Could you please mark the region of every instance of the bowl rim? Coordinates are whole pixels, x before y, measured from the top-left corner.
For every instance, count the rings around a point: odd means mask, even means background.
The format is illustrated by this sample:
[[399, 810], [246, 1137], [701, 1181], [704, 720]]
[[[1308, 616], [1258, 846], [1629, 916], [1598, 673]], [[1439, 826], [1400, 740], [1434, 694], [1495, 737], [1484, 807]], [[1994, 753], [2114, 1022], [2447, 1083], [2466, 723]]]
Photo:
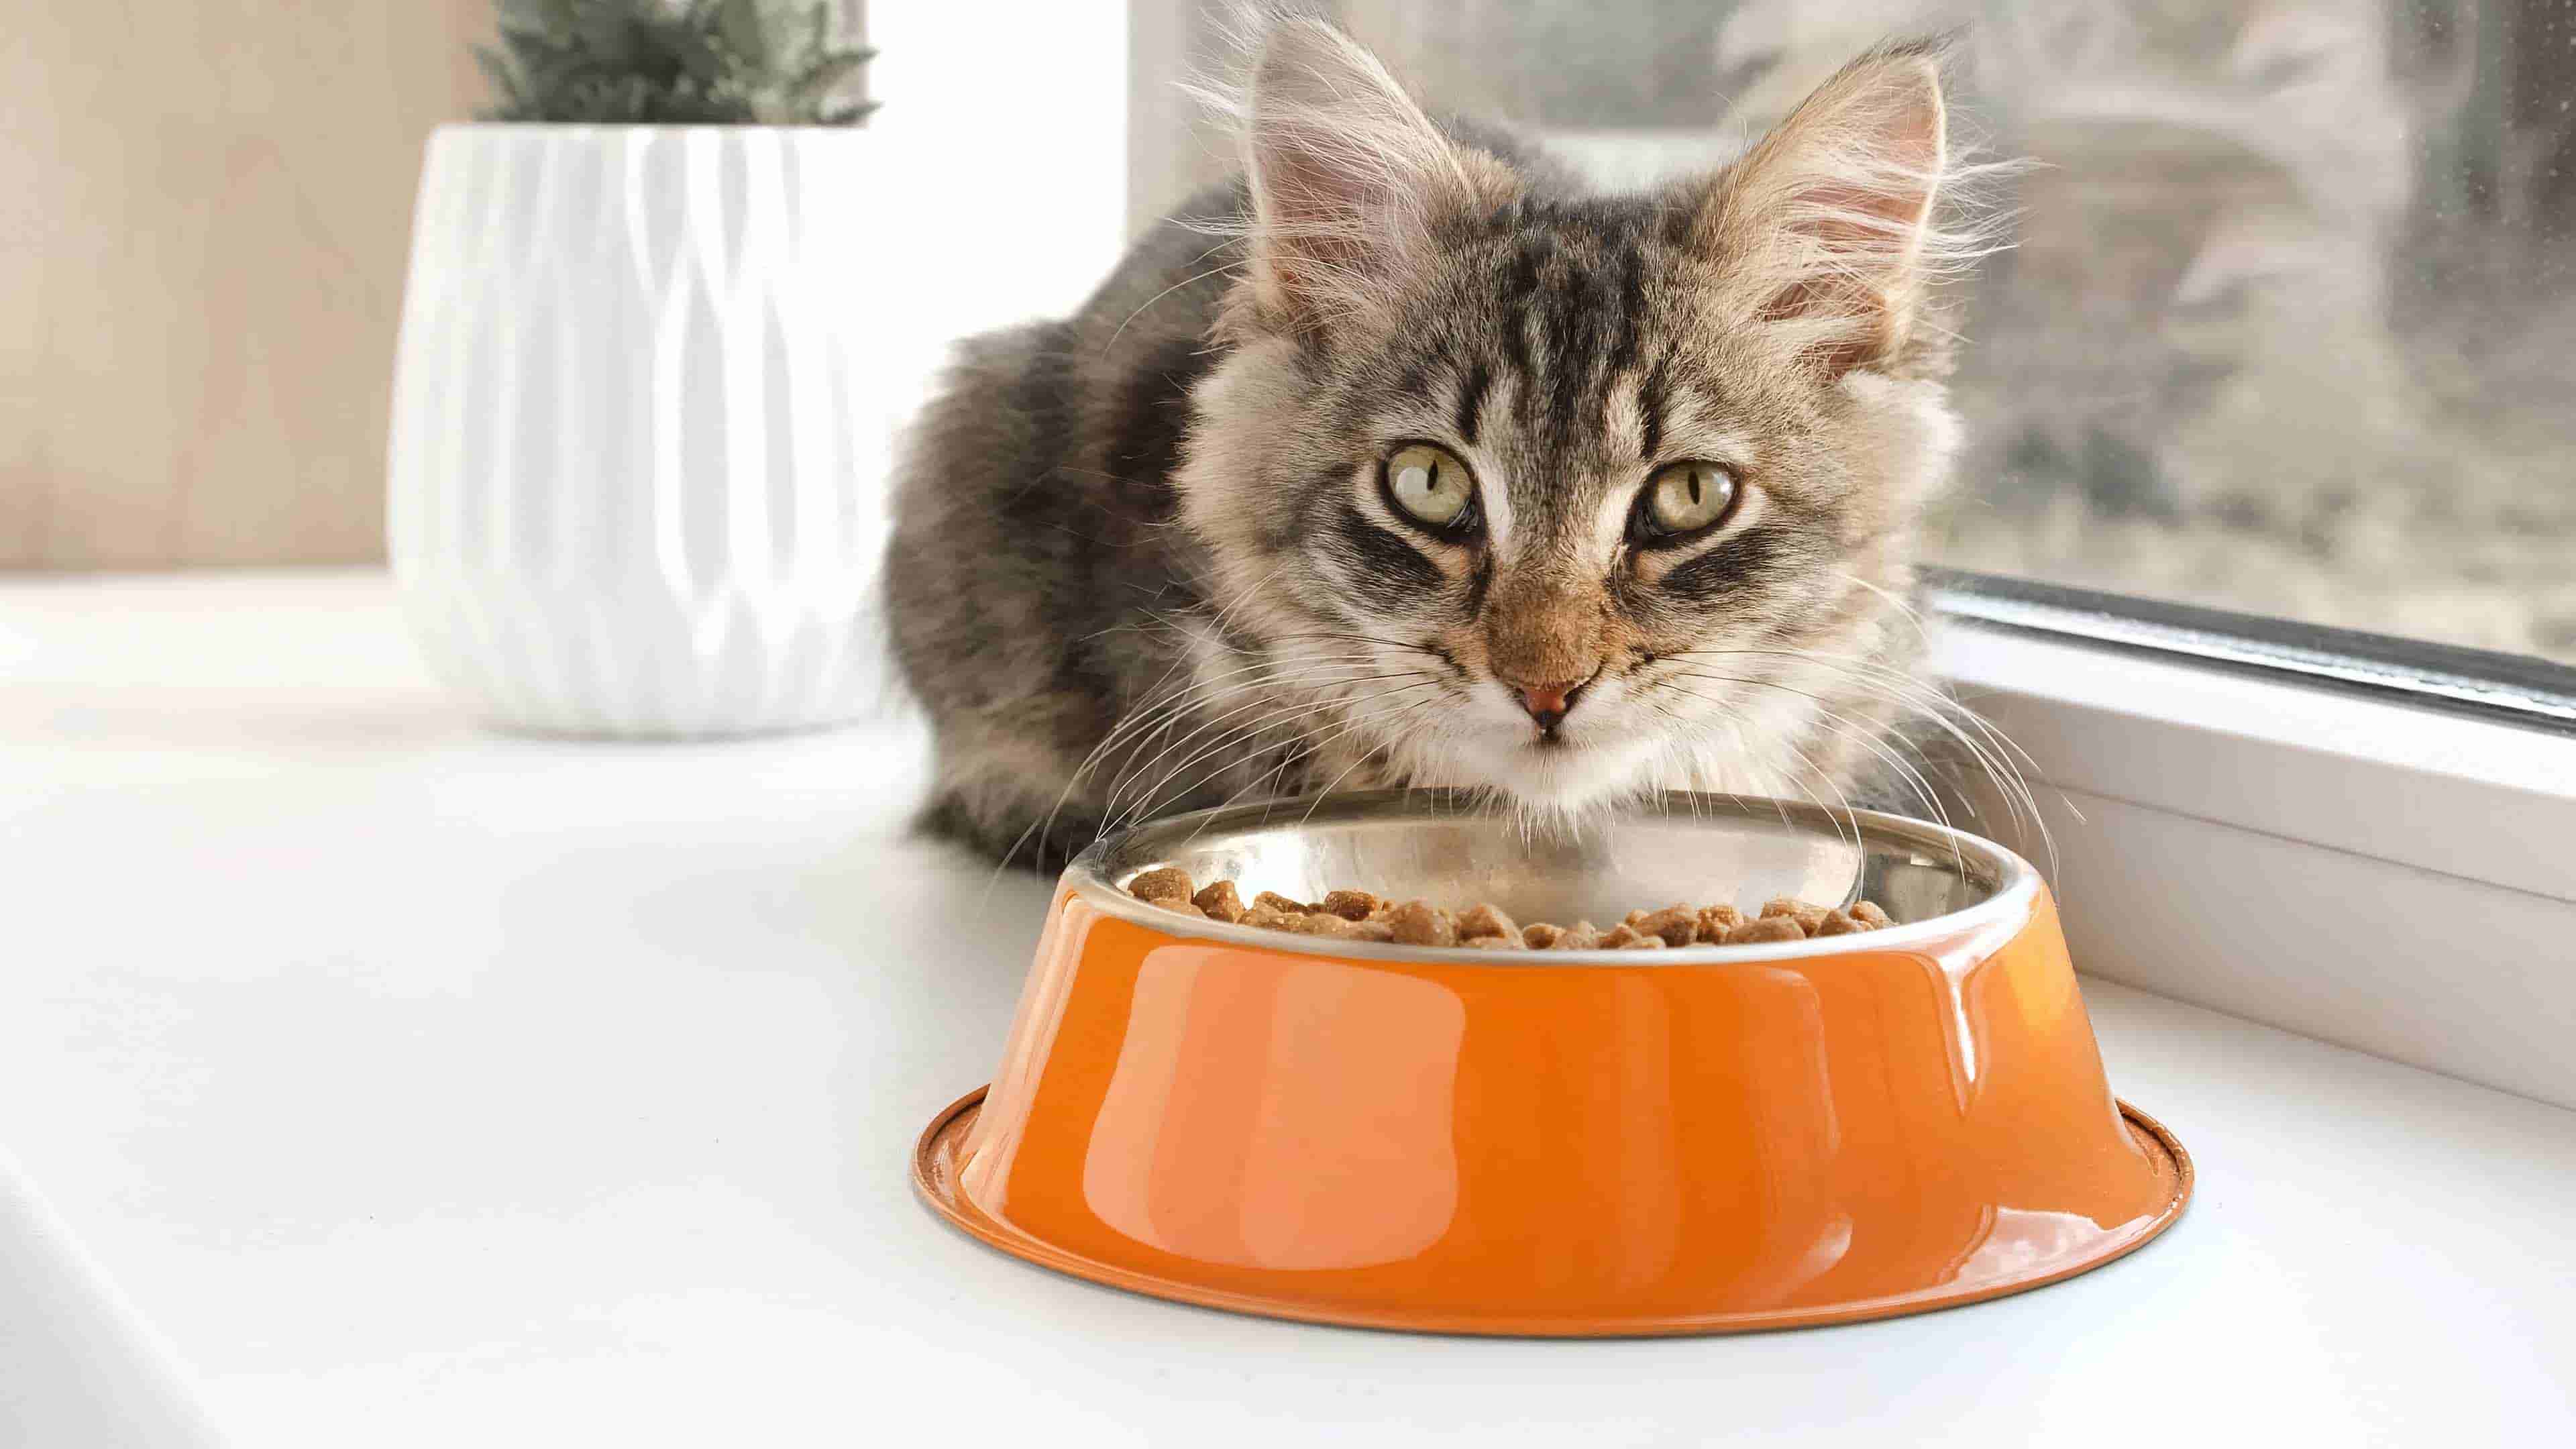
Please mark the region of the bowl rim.
[[1341, 959], [1525, 969], [1565, 966], [1651, 967], [1797, 959], [1944, 945], [2000, 927], [2016, 934], [2032, 916], [2042, 883], [2036, 868], [2013, 850], [1953, 827], [1877, 811], [1823, 807], [1813, 802], [1683, 791], [1661, 791], [1619, 812], [1619, 817], [1686, 821], [1720, 815], [1780, 822], [1793, 829], [1858, 831], [1866, 838], [1901, 844], [1917, 852], [1951, 856], [1965, 874], [1992, 873], [1993, 890], [1986, 898], [1958, 911], [1852, 935], [1789, 942], [1691, 946], [1648, 952], [1625, 949], [1508, 951], [1385, 943], [1312, 936], [1186, 916], [1141, 902], [1118, 887], [1102, 866], [1130, 849], [1158, 859], [1153, 847], [1187, 841], [1215, 829], [1270, 824], [1277, 814], [1304, 807], [1294, 826], [1336, 821], [1489, 817], [1487, 809], [1440, 791], [1384, 789], [1278, 798], [1161, 817], [1105, 834], [1081, 851], [1063, 870], [1058, 890], [1069, 890], [1097, 910], [1182, 939]]

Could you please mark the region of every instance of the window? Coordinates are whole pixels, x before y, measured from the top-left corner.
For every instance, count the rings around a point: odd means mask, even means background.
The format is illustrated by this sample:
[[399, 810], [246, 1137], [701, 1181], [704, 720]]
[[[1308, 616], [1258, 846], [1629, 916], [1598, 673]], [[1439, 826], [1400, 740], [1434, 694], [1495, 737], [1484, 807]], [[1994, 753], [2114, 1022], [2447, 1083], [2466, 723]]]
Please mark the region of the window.
[[[2038, 7], [1997, 0], [1348, 0], [1333, 9], [1439, 106], [1507, 118], [1610, 184], [1634, 184], [1725, 158], [1856, 50], [1888, 35], [1958, 30], [1959, 104], [1993, 154], [2042, 162], [2008, 184], [2018, 240], [1962, 285], [1967, 342], [1954, 388], [1974, 441], [1932, 552], [1961, 569], [2576, 662], [2576, 0], [2075, 0]], [[1220, 45], [1205, 7], [1138, 5], [1139, 47], [1133, 215], [1149, 215], [1232, 158], [1187, 122], [1167, 83], [1184, 63], [1206, 64]]]
[[[1505, 118], [1612, 186], [1722, 163], [1849, 55], [1890, 34], [1958, 32], [1957, 102], [1993, 155], [2039, 161], [2009, 185], [2019, 241], [1961, 283], [1966, 341], [1954, 390], [1974, 443], [1933, 539], [1934, 599], [1947, 623], [1934, 665], [2022, 749], [2053, 843], [2018, 825], [1994, 790], [1968, 825], [2043, 859], [2078, 961], [2089, 973], [2564, 1105], [2576, 1105], [2576, 856], [2576, 479], [2576, 0], [1347, 0], [1327, 8], [1442, 107]], [[1232, 150], [1172, 87], [1226, 55], [1221, 0], [1135, 0], [1129, 154], [1131, 228], [1235, 165]]]

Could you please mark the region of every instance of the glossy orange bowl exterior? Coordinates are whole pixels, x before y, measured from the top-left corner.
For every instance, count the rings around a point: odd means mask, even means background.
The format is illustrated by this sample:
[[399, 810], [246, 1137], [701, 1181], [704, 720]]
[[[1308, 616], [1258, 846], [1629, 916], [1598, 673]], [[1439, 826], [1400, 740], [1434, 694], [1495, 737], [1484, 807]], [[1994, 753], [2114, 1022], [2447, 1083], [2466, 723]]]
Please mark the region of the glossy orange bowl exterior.
[[[1127, 900], [1114, 884], [1166, 854], [1095, 873], [1079, 861], [1059, 890], [995, 1082], [935, 1121], [916, 1157], [923, 1196], [959, 1226], [1008, 1252], [1101, 1282], [1217, 1307], [1347, 1324], [1462, 1332], [1593, 1335], [1720, 1331], [1868, 1318], [1990, 1297], [2072, 1275], [2139, 1247], [2178, 1216], [2190, 1192], [2190, 1161], [2159, 1126], [2122, 1108], [2109, 1091], [2052, 904], [2034, 871], [1996, 846], [1965, 840], [1991, 875], [1970, 908], [1875, 933], [1774, 946], [1552, 956], [1377, 947], [1190, 921]], [[1877, 830], [1901, 827], [1910, 870], [1931, 870], [1930, 827], [1862, 815]]]

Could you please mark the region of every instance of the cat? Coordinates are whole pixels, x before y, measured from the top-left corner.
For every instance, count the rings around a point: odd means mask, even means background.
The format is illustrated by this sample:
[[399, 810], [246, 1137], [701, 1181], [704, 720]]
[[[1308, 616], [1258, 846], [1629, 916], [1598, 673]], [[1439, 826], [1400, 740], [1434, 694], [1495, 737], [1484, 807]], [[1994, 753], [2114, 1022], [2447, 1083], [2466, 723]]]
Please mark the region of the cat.
[[1960, 440], [1944, 387], [1951, 336], [1935, 284], [1989, 244], [1958, 192], [1974, 170], [1952, 153], [1938, 44], [1894, 43], [1860, 55], [1724, 169], [1638, 195], [1595, 195], [1499, 131], [1431, 118], [1370, 52], [1325, 21], [1290, 18], [1259, 40], [1242, 104], [1245, 171], [1155, 226], [1075, 315], [972, 338], [915, 428], [899, 473], [886, 599], [900, 669], [933, 723], [937, 764], [921, 826], [1002, 860], [1052, 870], [1103, 831], [1153, 813], [1304, 792], [1401, 785], [1472, 790], [1539, 823], [1568, 824], [1663, 787], [1857, 802], [1921, 777], [1896, 726], [1940, 709], [1918, 669], [1911, 544]]

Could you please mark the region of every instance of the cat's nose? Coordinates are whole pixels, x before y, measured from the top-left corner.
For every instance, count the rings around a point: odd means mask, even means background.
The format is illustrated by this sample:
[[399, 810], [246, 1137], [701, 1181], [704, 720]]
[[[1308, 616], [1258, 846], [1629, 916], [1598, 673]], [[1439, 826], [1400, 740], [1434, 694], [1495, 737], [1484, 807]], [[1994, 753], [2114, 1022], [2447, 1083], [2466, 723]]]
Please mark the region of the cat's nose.
[[1512, 685], [1514, 693], [1542, 732], [1554, 731], [1570, 711], [1577, 696], [1590, 681], [1586, 678], [1556, 682]]

